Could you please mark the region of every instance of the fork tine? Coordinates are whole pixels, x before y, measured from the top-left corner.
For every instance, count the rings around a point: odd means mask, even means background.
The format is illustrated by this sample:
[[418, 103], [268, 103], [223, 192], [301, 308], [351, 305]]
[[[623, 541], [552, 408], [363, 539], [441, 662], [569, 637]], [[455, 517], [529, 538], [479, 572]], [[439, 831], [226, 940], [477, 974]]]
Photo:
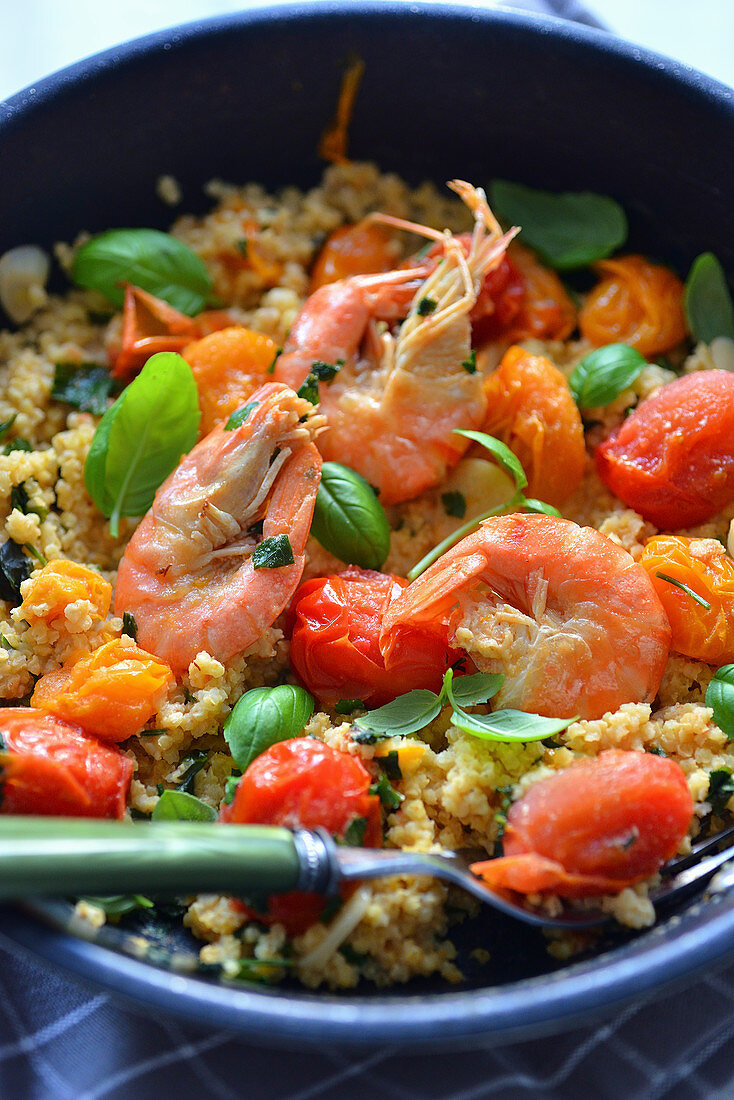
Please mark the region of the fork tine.
[[[650, 899], [655, 903], [662, 901], [668, 902], [682, 896], [688, 892], [692, 886], [703, 884], [710, 878], [725, 864], [734, 859], [734, 845], [729, 845], [720, 851], [686, 867], [669, 877], [656, 889], [650, 892]], [[734, 830], [727, 830], [719, 835], [718, 839], [725, 835], [731, 836]]]
[[721, 844], [734, 838], [734, 824], [714, 835], [706, 837], [692, 844], [690, 853], [668, 862], [660, 871], [665, 876], [673, 875], [699, 862], [703, 856], [718, 849]]

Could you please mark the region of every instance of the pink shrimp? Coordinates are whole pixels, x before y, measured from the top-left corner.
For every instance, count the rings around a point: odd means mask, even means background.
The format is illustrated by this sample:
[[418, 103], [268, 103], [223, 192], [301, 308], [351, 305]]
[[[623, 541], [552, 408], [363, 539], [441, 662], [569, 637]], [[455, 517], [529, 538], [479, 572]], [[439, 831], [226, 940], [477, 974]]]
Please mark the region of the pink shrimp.
[[[487, 406], [480, 375], [471, 366], [471, 314], [486, 274], [500, 263], [516, 230], [503, 235], [481, 192], [460, 180], [450, 185], [474, 212], [475, 228], [469, 247], [458, 237], [419, 227], [420, 231], [441, 241], [445, 258], [438, 265], [434, 256], [421, 266], [372, 276], [357, 276], [321, 287], [304, 305], [276, 367], [276, 378], [296, 387], [301, 384], [317, 359], [341, 366], [333, 380], [320, 386], [320, 405], [328, 426], [318, 442], [323, 458], [348, 464], [379, 489], [381, 501], [388, 504], [410, 499], [439, 482], [467, 449], [468, 441], [453, 433], [456, 428], [475, 429], [481, 427]], [[376, 321], [397, 319], [408, 314], [397, 335], [379, 331]]]
[[592, 528], [582, 528], [569, 521], [551, 516], [514, 514], [486, 520], [477, 531], [462, 540], [392, 601], [384, 616], [380, 645], [387, 665], [402, 628], [435, 623], [438, 630], [449, 626], [449, 643], [465, 648], [481, 671], [505, 673], [503, 685], [492, 704], [560, 718], [597, 718], [627, 702], [652, 702], [659, 688], [670, 645], [670, 624], [646, 572], [624, 549]]
[[[244, 651], [264, 633], [289, 602], [300, 580], [304, 565], [304, 552], [320, 478], [321, 459], [313, 440], [324, 421], [313, 406], [280, 383], [267, 383], [254, 392], [249, 403], [253, 406], [241, 425], [230, 430], [220, 425], [196, 445], [158, 490], [152, 506], [128, 544], [117, 575], [115, 613], [132, 612], [138, 625], [138, 644], [166, 660], [175, 672], [183, 672], [202, 649], [222, 660]], [[287, 535], [293, 558], [292, 564], [256, 568], [251, 555], [261, 541]], [[256, 533], [262, 520], [262, 537]]]

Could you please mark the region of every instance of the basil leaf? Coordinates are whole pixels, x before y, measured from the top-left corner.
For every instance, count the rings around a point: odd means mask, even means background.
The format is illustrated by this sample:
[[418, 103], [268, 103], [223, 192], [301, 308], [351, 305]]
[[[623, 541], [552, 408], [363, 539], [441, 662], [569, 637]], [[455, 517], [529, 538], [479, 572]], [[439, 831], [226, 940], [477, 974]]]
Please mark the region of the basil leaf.
[[626, 216], [621, 206], [609, 197], [589, 192], [575, 192], [553, 193], [502, 180], [494, 180], [490, 188], [492, 206], [507, 223], [522, 226], [522, 238], [549, 266], [562, 271], [583, 267], [610, 254], [626, 241], [628, 230]]
[[436, 300], [429, 297], [423, 297], [418, 302], [416, 308], [416, 313], [420, 316], [427, 316], [434, 312], [438, 304]]
[[537, 499], [524, 497], [518, 504], [518, 508], [524, 510], [534, 513], [543, 514], [562, 518], [561, 512], [553, 506]]
[[344, 845], [358, 847], [363, 845], [367, 827], [367, 818], [360, 816], [354, 818], [349, 824], [344, 833], [341, 841]]
[[468, 676], [454, 677], [447, 689], [448, 700], [457, 708], [485, 703], [498, 692], [504, 681], [503, 674], [493, 674], [477, 673]]
[[720, 816], [725, 812], [727, 804], [734, 793], [734, 779], [729, 768], [724, 767], [711, 772], [709, 776], [709, 787], [706, 799], [711, 805], [713, 813]]
[[168, 234], [153, 229], [113, 229], [94, 237], [78, 249], [72, 268], [72, 279], [78, 285], [101, 291], [118, 309], [124, 305], [124, 283], [131, 283], [162, 299], [183, 313], [193, 316], [204, 309], [211, 290], [212, 280], [202, 260], [185, 244]]
[[403, 777], [399, 762], [399, 753], [395, 750], [391, 750], [383, 756], [375, 757], [375, 761], [388, 779], [394, 781], [400, 781]]
[[714, 254], [707, 252], [698, 256], [694, 262], [687, 277], [685, 289], [685, 307], [689, 328], [695, 340], [709, 343], [717, 337], [726, 337], [734, 339], [734, 306], [723, 268]]
[[404, 795], [394, 789], [385, 774], [381, 774], [377, 782], [370, 785], [369, 790], [369, 794], [375, 795], [379, 796], [382, 807], [389, 812], [397, 810], [404, 799]]
[[418, 731], [435, 719], [441, 711], [441, 698], [429, 689], [414, 689], [384, 705], [355, 720], [355, 726], [370, 733], [378, 735], [377, 740], [383, 737], [404, 736]]
[[324, 548], [345, 563], [359, 566], [366, 569], [381, 569], [390, 549], [390, 530], [384, 510], [368, 482], [351, 468], [333, 462], [323, 464], [311, 528], [311, 533]]
[[353, 698], [355, 699], [340, 699], [334, 707], [335, 713], [342, 715], [348, 715], [357, 710], [366, 709], [364, 701], [359, 699]]
[[244, 771], [256, 757], [276, 743], [296, 737], [300, 734], [314, 712], [314, 701], [311, 695], [301, 687], [290, 685], [280, 685], [272, 688], [264, 687], [252, 689], [244, 694], [237, 702], [224, 724], [224, 736], [237, 767]]
[[246, 420], [249, 415], [259, 404], [259, 402], [251, 402], [231, 414], [224, 426], [224, 431], [231, 431], [241, 426]]
[[139, 909], [150, 909], [155, 907], [153, 901], [142, 895], [134, 894], [132, 895], [85, 896], [78, 899], [103, 910], [107, 916], [120, 916]]
[[190, 367], [181, 356], [169, 351], [152, 355], [139, 374], [104, 415], [95, 433], [85, 465], [85, 485], [95, 504], [103, 514], [111, 518], [110, 529], [114, 537], [118, 534], [120, 516], [141, 516], [151, 507], [156, 490], [177, 465], [181, 457], [196, 441], [200, 418], [197, 387]]
[[93, 363], [77, 364], [59, 361], [55, 366], [54, 380], [50, 397], [97, 416], [102, 416], [108, 407], [108, 400], [113, 389], [114, 381], [108, 370]]
[[230, 775], [225, 782], [225, 791], [223, 801], [224, 805], [231, 805], [234, 800], [241, 775]]
[[0, 597], [15, 606], [21, 603], [20, 584], [29, 577], [34, 567], [32, 562], [26, 555], [22, 546], [11, 539], [7, 539], [0, 547]]
[[132, 638], [134, 641], [137, 640], [137, 633], [138, 629], [136, 620], [132, 612], [124, 611], [122, 618], [123, 625], [122, 632]]
[[177, 820], [211, 822], [216, 821], [218, 816], [214, 808], [191, 794], [178, 790], [165, 790], [154, 807], [151, 816], [152, 821]]
[[466, 511], [466, 500], [464, 494], [459, 491], [450, 491], [441, 494], [441, 499], [446, 515], [456, 518], [464, 518]]
[[705, 704], [712, 709], [714, 722], [730, 740], [734, 740], [734, 664], [728, 664], [719, 668], [710, 682], [705, 695]]
[[17, 437], [6, 445], [2, 453], [7, 456], [15, 451], [29, 452], [33, 452], [34, 448], [32, 444], [27, 440], [21, 437]]
[[569, 378], [569, 386], [580, 409], [607, 405], [632, 384], [647, 364], [646, 360], [637, 350], [622, 343], [616, 343], [599, 348], [585, 356], [577, 366]]
[[252, 554], [253, 568], [277, 568], [294, 564], [294, 557], [292, 548], [288, 535], [283, 533], [263, 540], [254, 550]]
[[18, 414], [17, 412], [12, 414], [10, 418], [0, 424], [0, 440], [4, 439], [16, 420]]
[[479, 443], [489, 451], [503, 470], [511, 476], [515, 482], [517, 490], [521, 490], [527, 486], [528, 482], [521, 464], [513, 452], [503, 443], [499, 440], [482, 432], [460, 429], [454, 429], [454, 433], [462, 435]]
[[451, 718], [452, 724], [464, 731], [485, 740], [505, 742], [525, 742], [541, 740], [565, 730], [576, 718], [566, 720], [556, 719], [509, 709], [497, 711], [486, 715], [469, 714], [463, 711], [453, 711]]

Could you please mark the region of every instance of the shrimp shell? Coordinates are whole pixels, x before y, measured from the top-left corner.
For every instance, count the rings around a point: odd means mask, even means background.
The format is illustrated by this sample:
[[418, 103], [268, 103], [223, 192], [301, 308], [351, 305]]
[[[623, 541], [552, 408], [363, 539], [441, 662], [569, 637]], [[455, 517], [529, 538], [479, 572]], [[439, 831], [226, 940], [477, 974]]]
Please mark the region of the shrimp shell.
[[[224, 661], [255, 643], [286, 607], [301, 578], [305, 560], [304, 553], [320, 479], [321, 458], [313, 441], [324, 421], [309, 404], [284, 385], [269, 383], [257, 389], [250, 400], [254, 407], [240, 426], [228, 431], [220, 424], [193, 448], [158, 490], [152, 506], [128, 544], [117, 575], [115, 613], [132, 612], [138, 625], [138, 644], [166, 660], [175, 671], [183, 672], [202, 649]], [[262, 540], [287, 534], [293, 552], [294, 564], [271, 568], [254, 568], [252, 554], [259, 541], [257, 527], [262, 521]]]
[[622, 548], [595, 530], [552, 516], [515, 514], [486, 520], [478, 530], [461, 541], [392, 601], [384, 616], [380, 646], [389, 668], [390, 653], [403, 626], [433, 623], [449, 625], [449, 642], [467, 649], [481, 671], [505, 673], [504, 682], [492, 705], [496, 707], [511, 707], [552, 717], [594, 719], [628, 702], [652, 702], [659, 688], [669, 651], [671, 627], [646, 571]]

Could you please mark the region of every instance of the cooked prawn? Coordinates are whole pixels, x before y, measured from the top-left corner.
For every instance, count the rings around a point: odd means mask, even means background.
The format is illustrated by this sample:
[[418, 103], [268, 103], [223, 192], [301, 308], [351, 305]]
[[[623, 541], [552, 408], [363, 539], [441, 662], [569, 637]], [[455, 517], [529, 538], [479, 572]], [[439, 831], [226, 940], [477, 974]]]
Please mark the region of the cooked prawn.
[[597, 718], [627, 702], [651, 702], [657, 693], [669, 652], [670, 625], [646, 571], [623, 548], [591, 528], [546, 515], [511, 515], [487, 520], [393, 599], [385, 614], [380, 644], [388, 668], [391, 652], [402, 628], [432, 623], [449, 628], [449, 643], [465, 648], [481, 671], [504, 673], [504, 682], [494, 704], [555, 717]]
[[[229, 431], [220, 424], [193, 448], [159, 489], [152, 506], [128, 544], [118, 572], [115, 613], [132, 612], [138, 626], [138, 644], [166, 660], [175, 672], [183, 672], [201, 649], [220, 659], [227, 659], [253, 644], [285, 608], [299, 583], [304, 565], [304, 552], [320, 478], [321, 458], [313, 441], [323, 421], [313, 407], [283, 384], [269, 383], [256, 390], [249, 403], [253, 406], [241, 425]], [[278, 567], [255, 568], [251, 555], [261, 541], [287, 535], [294, 561]]]
[[[481, 191], [462, 181], [450, 184], [472, 210], [476, 223], [469, 247], [451, 234], [420, 228], [426, 235], [442, 242], [444, 259], [440, 264], [431, 259], [427, 278], [425, 265], [371, 276], [358, 276], [321, 287], [305, 304], [276, 367], [276, 378], [294, 386], [300, 385], [317, 359], [341, 366], [333, 381], [320, 386], [320, 403], [328, 426], [318, 442], [323, 458], [343, 462], [359, 472], [380, 491], [381, 500], [388, 504], [410, 499], [439, 482], [466, 449], [468, 442], [453, 433], [455, 428], [480, 428], [486, 408], [481, 376], [471, 368], [471, 314], [486, 274], [501, 262], [515, 229], [503, 235]], [[408, 314], [396, 337], [390, 332], [379, 332], [376, 321], [398, 319]]]

